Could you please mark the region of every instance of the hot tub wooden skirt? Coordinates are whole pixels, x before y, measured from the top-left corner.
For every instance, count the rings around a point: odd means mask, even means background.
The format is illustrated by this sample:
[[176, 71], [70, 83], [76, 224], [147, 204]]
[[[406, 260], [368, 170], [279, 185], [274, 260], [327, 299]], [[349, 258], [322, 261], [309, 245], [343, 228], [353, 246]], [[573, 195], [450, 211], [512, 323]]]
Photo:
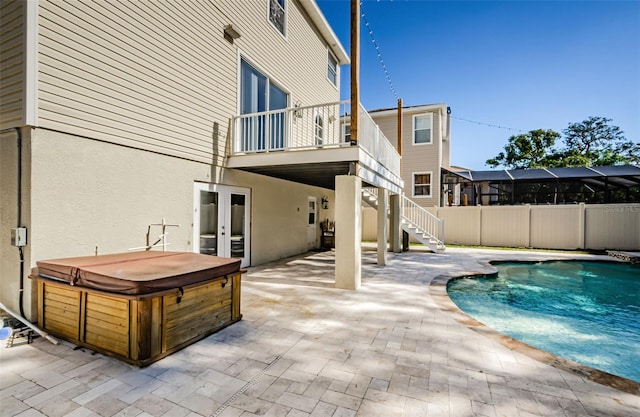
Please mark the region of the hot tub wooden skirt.
[[241, 271], [181, 288], [137, 296], [110, 293], [78, 286], [72, 286], [67, 283], [32, 275], [30, 278], [37, 280], [38, 296], [38, 325], [51, 334], [70, 342], [122, 360], [136, 366], [146, 366], [241, 319], [240, 306]]

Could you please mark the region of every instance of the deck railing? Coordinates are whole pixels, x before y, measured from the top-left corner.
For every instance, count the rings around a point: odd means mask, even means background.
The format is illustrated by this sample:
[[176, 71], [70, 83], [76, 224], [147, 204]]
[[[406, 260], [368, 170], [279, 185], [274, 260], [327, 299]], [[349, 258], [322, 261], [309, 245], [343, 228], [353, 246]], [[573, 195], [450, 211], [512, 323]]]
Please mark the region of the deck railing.
[[349, 114], [349, 102], [336, 102], [332, 103], [304, 107], [298, 106], [284, 109], [240, 115], [233, 118], [234, 134], [234, 154], [262, 153], [266, 152], [324, 148], [329, 147], [349, 146], [349, 142], [345, 140], [345, 115]]
[[[309, 106], [297, 106], [290, 108], [233, 116], [233, 155], [248, 154], [341, 147], [352, 145], [350, 138], [350, 101], [342, 101], [332, 103]], [[372, 158], [397, 175], [400, 173], [400, 155], [360, 104], [358, 145], [370, 154]]]
[[361, 146], [379, 162], [393, 173], [400, 175], [400, 156], [395, 148], [389, 141], [381, 130], [360, 103], [358, 140]]

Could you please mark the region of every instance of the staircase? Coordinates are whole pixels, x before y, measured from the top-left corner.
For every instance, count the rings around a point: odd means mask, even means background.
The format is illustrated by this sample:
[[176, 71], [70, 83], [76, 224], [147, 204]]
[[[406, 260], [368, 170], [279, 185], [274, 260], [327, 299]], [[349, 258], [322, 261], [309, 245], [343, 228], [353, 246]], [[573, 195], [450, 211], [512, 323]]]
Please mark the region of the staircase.
[[[402, 194], [401, 205], [401, 226], [403, 230], [427, 247], [434, 253], [443, 253], [446, 248], [444, 242], [444, 220], [438, 218], [425, 209], [403, 195]], [[370, 206], [377, 209], [378, 207], [377, 188], [363, 188], [362, 193], [363, 201]]]

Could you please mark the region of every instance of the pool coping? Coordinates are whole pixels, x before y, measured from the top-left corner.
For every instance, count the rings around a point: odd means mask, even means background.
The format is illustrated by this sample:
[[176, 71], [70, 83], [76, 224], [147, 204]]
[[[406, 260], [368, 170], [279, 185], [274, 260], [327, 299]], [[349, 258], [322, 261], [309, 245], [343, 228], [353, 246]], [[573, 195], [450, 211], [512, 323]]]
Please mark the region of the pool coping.
[[[486, 262], [478, 262], [487, 270], [493, 270], [494, 272], [463, 271], [452, 275], [442, 274], [434, 277], [429, 286], [430, 295], [439, 309], [447, 313], [455, 320], [469, 329], [499, 343], [506, 348], [523, 354], [535, 360], [606, 386], [611, 387], [630, 394], [640, 396], [640, 383], [635, 381], [584, 365], [537, 348], [506, 335], [474, 319], [458, 307], [449, 297], [447, 291], [447, 282], [465, 277], [491, 277], [498, 273], [493, 263], [504, 263], [503, 259]], [[523, 261], [523, 263], [533, 263], [530, 261]]]

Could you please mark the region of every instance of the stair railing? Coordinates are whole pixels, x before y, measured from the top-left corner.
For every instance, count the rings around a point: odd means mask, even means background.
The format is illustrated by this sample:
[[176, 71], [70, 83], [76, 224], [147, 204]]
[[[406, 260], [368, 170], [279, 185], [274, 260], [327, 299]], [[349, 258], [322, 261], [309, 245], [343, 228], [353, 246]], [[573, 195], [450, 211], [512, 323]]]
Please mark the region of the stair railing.
[[402, 204], [401, 210], [403, 219], [411, 223], [419, 229], [421, 233], [436, 241], [438, 247], [444, 246], [444, 220], [437, 217], [424, 208], [416, 204], [415, 202], [403, 195], [401, 200]]

